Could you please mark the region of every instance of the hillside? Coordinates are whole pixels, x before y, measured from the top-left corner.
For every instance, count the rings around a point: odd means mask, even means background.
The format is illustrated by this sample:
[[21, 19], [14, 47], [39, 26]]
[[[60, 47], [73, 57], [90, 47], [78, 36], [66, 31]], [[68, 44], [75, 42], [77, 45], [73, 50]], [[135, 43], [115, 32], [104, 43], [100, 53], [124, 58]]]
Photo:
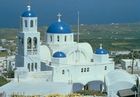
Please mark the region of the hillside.
[[89, 25], [81, 26], [81, 30], [80, 33], [81, 31], [80, 37], [81, 41], [87, 41], [91, 43], [93, 47], [93, 48], [97, 48], [98, 47], [100, 43], [104, 43], [103, 44], [104, 47], [109, 49], [110, 50], [122, 50], [139, 49], [140, 47], [140, 42], [139, 44], [140, 38], [140, 24], [138, 23], [136, 24], [118, 24], [102, 25]]
[[[115, 24], [97, 25], [81, 25], [80, 28], [80, 41], [83, 42], [85, 41], [90, 43], [94, 49], [98, 47], [100, 43], [103, 43], [103, 46], [108, 49], [111, 50], [122, 50], [139, 49], [140, 47], [140, 42], [139, 44], [140, 38], [140, 23], [134, 23], [132, 24]], [[16, 40], [16, 36], [19, 30], [18, 29], [10, 28], [1, 28], [0, 31], [0, 39]], [[41, 27], [40, 26], [39, 31], [41, 34], [41, 40], [44, 40], [44, 33], [46, 33], [46, 31], [47, 27]], [[75, 32], [75, 40], [77, 40], [76, 37], [77, 30], [77, 26], [73, 25], [72, 28], [73, 32]]]

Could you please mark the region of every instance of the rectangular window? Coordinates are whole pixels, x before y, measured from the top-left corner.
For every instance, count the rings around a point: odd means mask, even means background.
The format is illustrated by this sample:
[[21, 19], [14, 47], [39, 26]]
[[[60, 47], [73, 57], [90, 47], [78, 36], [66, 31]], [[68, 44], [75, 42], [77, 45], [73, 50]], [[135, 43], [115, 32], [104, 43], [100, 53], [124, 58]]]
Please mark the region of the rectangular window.
[[83, 68], [81, 68], [81, 72], [83, 72]]
[[28, 63], [28, 69], [30, 73], [30, 63]]
[[50, 67], [52, 63], [50, 61], [49, 63]]
[[105, 70], [107, 70], [107, 66], [105, 66]]
[[37, 63], [35, 63], [35, 68], [37, 71]]
[[65, 43], [67, 39], [66, 40], [67, 37], [65, 35]]
[[84, 68], [84, 72], [86, 72], [86, 68]]
[[89, 68], [87, 68], [87, 72], [89, 72]]
[[62, 74], [65, 74], [65, 72], [66, 71], [62, 70]]
[[32, 63], [31, 67], [31, 71], [34, 71], [34, 63]]
[[94, 59], [91, 59], [91, 62], [94, 62]]
[[57, 40], [59, 43], [59, 36], [57, 36]]

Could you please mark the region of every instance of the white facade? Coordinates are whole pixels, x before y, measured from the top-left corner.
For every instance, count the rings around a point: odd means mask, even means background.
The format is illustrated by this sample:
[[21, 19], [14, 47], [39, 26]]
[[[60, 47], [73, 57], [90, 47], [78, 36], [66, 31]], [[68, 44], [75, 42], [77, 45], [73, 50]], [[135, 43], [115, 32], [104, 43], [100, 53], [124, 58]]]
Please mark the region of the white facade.
[[[22, 23], [22, 30], [19, 34], [18, 32], [18, 41], [17, 39], [18, 43], [17, 45], [18, 49], [18, 54], [16, 56], [16, 65], [17, 69], [19, 67], [24, 69], [30, 72], [40, 71], [40, 34], [37, 30], [37, 17], [33, 16], [34, 17], [30, 16], [31, 14], [32, 13], [29, 13], [31, 10], [29, 5], [28, 8], [27, 12], [23, 13], [23, 16], [21, 17]], [[26, 18], [27, 13], [29, 16], [27, 17]]]
[[5, 57], [0, 57], [0, 67], [3, 69], [7, 69], [7, 71], [10, 67], [12, 70], [15, 69], [15, 56], [7, 56]]
[[140, 69], [140, 59], [135, 59], [133, 62], [133, 59], [122, 59], [121, 62], [123, 68], [127, 70], [130, 69], [132, 69], [132, 63], [133, 65], [133, 69]]

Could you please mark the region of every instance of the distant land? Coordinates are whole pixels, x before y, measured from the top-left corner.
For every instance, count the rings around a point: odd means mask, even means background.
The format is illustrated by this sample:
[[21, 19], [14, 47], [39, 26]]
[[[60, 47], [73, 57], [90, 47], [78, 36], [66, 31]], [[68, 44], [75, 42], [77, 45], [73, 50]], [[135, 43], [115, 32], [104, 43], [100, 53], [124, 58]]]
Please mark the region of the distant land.
[[[115, 51], [116, 50], [125, 50], [140, 49], [140, 42], [139, 44], [140, 38], [140, 23], [134, 23], [118, 24], [118, 23], [116, 24], [112, 23], [114, 24], [110, 24], [90, 25], [83, 25], [83, 23], [80, 27], [80, 41], [83, 42], [89, 42], [92, 46], [94, 50], [99, 47], [99, 44], [102, 43], [104, 48], [108, 49], [109, 50]], [[17, 34], [20, 30], [15, 28], [0, 28], [0, 39], [16, 40], [16, 36]], [[44, 33], [46, 33], [47, 27], [48, 26], [42, 26], [44, 27], [39, 27], [38, 31], [39, 30], [41, 34], [41, 40], [44, 41]], [[72, 28], [74, 33], [75, 33], [75, 41], [77, 41], [76, 38], [77, 29], [77, 25], [72, 25], [71, 28]]]

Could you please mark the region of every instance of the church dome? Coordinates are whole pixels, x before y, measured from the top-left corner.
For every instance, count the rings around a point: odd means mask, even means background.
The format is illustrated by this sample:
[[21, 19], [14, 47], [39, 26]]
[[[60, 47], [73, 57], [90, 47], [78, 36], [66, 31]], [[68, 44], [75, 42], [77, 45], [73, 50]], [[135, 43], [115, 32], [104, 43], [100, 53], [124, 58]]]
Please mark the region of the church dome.
[[95, 54], [108, 54], [108, 51], [107, 50], [102, 48], [102, 44], [100, 47], [101, 48], [96, 49]]
[[59, 14], [58, 13], [58, 17], [59, 17], [57, 22], [51, 24], [48, 28], [47, 33], [58, 34], [67, 34], [71, 33], [71, 29], [69, 25], [61, 21], [60, 17], [62, 16]]
[[57, 51], [59, 52], [55, 52], [53, 55], [54, 58], [65, 58], [66, 56], [64, 52], [63, 52]]
[[36, 16], [33, 12], [29, 11], [27, 11], [23, 13], [22, 16], [23, 17], [36, 17]]
[[31, 11], [31, 6], [27, 6], [28, 10], [24, 12], [21, 16], [24, 17], [36, 17], [35, 13]]
[[64, 34], [71, 33], [71, 29], [70, 29], [69, 25], [65, 24], [67, 23], [61, 22], [56, 22], [52, 24], [48, 27], [48, 28], [47, 32], [50, 33], [56, 34], [54, 33], [58, 34], [56, 33], [60, 34]]

